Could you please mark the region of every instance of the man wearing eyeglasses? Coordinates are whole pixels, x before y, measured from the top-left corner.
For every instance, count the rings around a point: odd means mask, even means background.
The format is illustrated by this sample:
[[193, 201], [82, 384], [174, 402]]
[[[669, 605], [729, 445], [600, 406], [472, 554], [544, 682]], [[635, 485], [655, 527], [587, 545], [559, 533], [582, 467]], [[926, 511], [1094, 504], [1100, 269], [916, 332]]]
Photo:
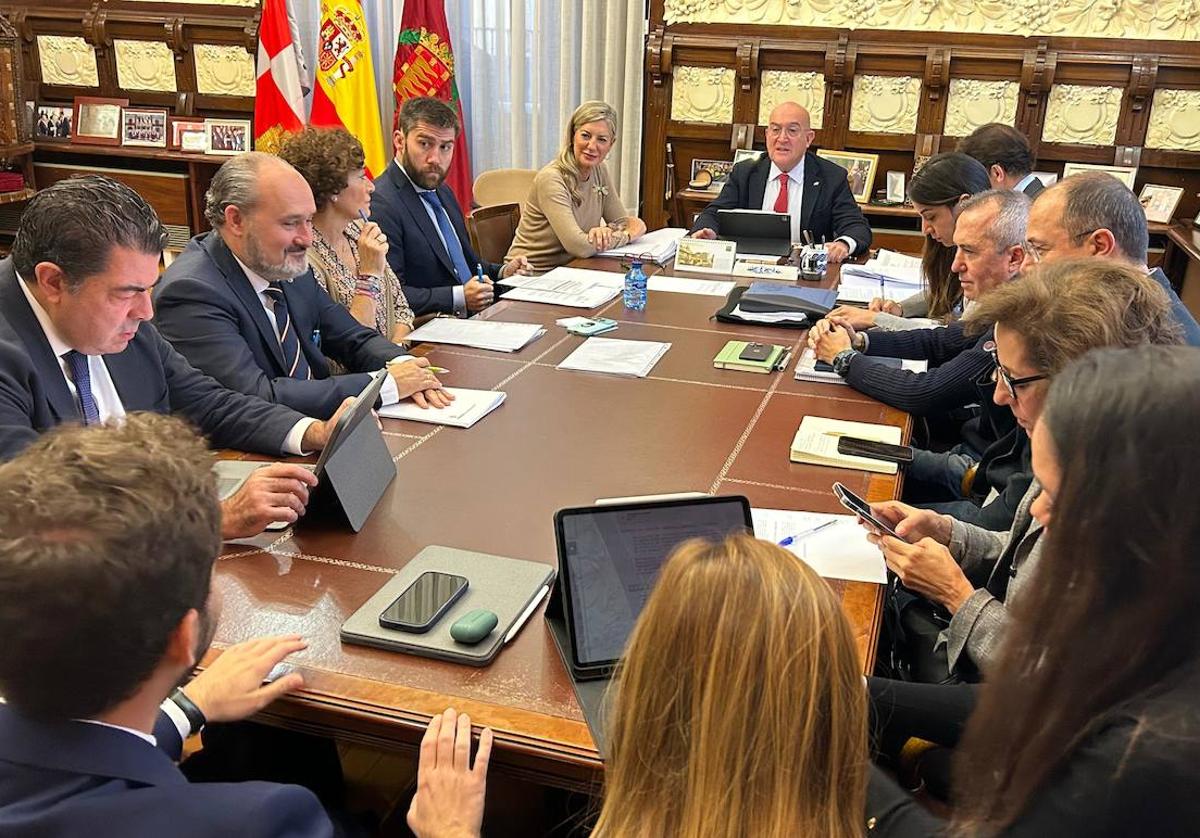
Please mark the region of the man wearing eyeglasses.
[[719, 235], [718, 210], [749, 209], [789, 214], [791, 221], [791, 242], [804, 242], [803, 232], [808, 232], [815, 241], [824, 241], [829, 261], [835, 264], [866, 251], [872, 240], [871, 231], [851, 192], [846, 170], [807, 151], [815, 136], [808, 111], [795, 102], [783, 102], [771, 112], [766, 132], [767, 155], [735, 164], [719, 196], [698, 216], [690, 234], [698, 238], [714, 239]]
[[1031, 209], [1028, 223], [1025, 267], [1038, 263], [1071, 258], [1108, 257], [1144, 271], [1161, 286], [1170, 298], [1173, 312], [1189, 345], [1200, 346], [1200, 325], [1179, 298], [1165, 273], [1159, 267], [1151, 271], [1147, 265], [1148, 229], [1144, 211], [1135, 195], [1123, 183], [1102, 172], [1091, 172], [1064, 179], [1038, 195]]

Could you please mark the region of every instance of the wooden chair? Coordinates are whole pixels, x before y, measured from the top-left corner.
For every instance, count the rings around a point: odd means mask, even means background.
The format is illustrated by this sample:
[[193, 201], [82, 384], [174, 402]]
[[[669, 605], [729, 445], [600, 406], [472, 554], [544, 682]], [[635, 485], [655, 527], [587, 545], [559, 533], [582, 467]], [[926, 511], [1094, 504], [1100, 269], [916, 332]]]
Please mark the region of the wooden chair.
[[521, 211], [519, 203], [507, 203], [477, 208], [467, 219], [468, 230], [473, 248], [482, 259], [491, 262], [502, 262], [514, 239], [520, 219]]
[[537, 172], [531, 169], [504, 168], [481, 173], [473, 183], [473, 198], [478, 207], [489, 207], [502, 204], [515, 203], [521, 204], [528, 195]]

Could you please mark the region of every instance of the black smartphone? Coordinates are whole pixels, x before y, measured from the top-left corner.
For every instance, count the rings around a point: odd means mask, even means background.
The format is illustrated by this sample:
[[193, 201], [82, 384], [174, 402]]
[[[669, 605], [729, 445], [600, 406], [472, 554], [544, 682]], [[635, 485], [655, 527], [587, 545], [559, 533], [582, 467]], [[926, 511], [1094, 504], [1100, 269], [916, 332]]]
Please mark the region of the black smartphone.
[[896, 445], [854, 437], [843, 436], [838, 439], [837, 450], [841, 454], [871, 458], [897, 463], [901, 465], [910, 465], [913, 460], [913, 450], [910, 446]]
[[382, 627], [415, 633], [426, 633], [467, 589], [470, 582], [463, 576], [435, 571], [425, 571], [380, 614], [379, 621]]
[[903, 541], [907, 540], [899, 536], [891, 526], [884, 522], [874, 514], [866, 501], [852, 492], [839, 482], [835, 482], [832, 487], [834, 494], [844, 507], [867, 522], [880, 533], [889, 535]]
[[768, 360], [773, 350], [773, 346], [760, 343], [749, 343], [742, 351], [739, 355], [739, 360], [756, 361], [764, 361]]

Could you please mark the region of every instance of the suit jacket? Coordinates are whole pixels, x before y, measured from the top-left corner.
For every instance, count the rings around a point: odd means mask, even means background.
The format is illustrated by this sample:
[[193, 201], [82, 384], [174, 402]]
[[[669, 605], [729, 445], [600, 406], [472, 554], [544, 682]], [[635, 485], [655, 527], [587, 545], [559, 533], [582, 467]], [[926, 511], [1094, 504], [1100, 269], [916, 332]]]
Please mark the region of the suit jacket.
[[1021, 191], [1031, 199], [1036, 198], [1038, 194], [1044, 190], [1045, 186], [1039, 177], [1033, 177], [1025, 186]]
[[[173, 761], [179, 757], [178, 735], [156, 747], [128, 732], [81, 722], [44, 723], [27, 719], [0, 704], [0, 833], [8, 838], [53, 838], [86, 835], [90, 838], [210, 838], [215, 835], [234, 835], [252, 838], [328, 838], [334, 829], [316, 797], [302, 787], [261, 782], [190, 784]], [[156, 725], [156, 734], [170, 725]]]
[[[866, 252], [872, 240], [871, 230], [850, 191], [845, 169], [808, 151], [804, 158], [804, 180], [800, 220], [800, 229], [810, 231], [817, 240], [833, 241], [841, 236], [849, 236], [856, 242], [857, 248], [852, 256]], [[771, 168], [770, 158], [765, 154], [752, 161], [744, 161], [734, 166], [722, 191], [695, 220], [690, 232], [709, 227], [719, 233], [718, 209], [761, 209]]]
[[[143, 323], [125, 350], [103, 358], [126, 412], [143, 411], [180, 414], [199, 428], [214, 445], [279, 456], [290, 429], [304, 417], [293, 410], [230, 391], [195, 369], [161, 337], [152, 324]], [[21, 288], [10, 258], [0, 261], [0, 459], [10, 459], [44, 432], [64, 422], [79, 422], [83, 420], [53, 352]]]
[[[405, 351], [372, 329], [359, 323], [318, 285], [311, 270], [281, 285], [289, 314], [312, 374], [312, 380], [294, 379], [287, 374], [280, 342], [258, 295], [226, 244], [214, 231], [194, 238], [167, 270], [157, 295], [155, 323], [160, 331], [188, 361], [229, 388], [289, 407], [322, 420], [330, 417], [345, 398], [358, 394], [369, 382], [369, 373]], [[331, 375], [330, 358], [352, 373]]]
[[1162, 268], [1155, 268], [1148, 276], [1158, 282], [1170, 298], [1173, 313], [1176, 320], [1182, 329], [1185, 342], [1191, 346], [1200, 346], [1200, 326], [1193, 315], [1182, 302]]
[[[425, 207], [425, 203], [394, 159], [375, 182], [375, 191], [372, 197], [371, 220], [377, 223], [389, 240], [388, 263], [403, 285], [405, 295], [416, 315], [454, 311], [452, 288], [460, 284], [451, 260]], [[498, 279], [501, 265], [484, 261], [472, 248], [462, 212], [450, 188], [443, 184], [436, 190], [462, 246], [468, 266], [473, 272], [479, 264], [493, 280]]]

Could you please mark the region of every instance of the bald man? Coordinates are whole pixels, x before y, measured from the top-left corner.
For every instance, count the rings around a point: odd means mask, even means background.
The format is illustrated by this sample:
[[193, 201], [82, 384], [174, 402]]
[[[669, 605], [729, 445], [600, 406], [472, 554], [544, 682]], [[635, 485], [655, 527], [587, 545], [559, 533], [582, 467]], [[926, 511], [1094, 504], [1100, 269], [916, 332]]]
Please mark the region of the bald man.
[[374, 329], [360, 324], [317, 283], [305, 255], [312, 241], [313, 192], [295, 168], [275, 156], [249, 151], [228, 160], [214, 176], [206, 196], [206, 217], [214, 230], [194, 238], [164, 274], [154, 322], [163, 336], [195, 367], [232, 389], [326, 419], [345, 398], [358, 394], [368, 383], [369, 373], [387, 366], [390, 374], [381, 392], [383, 405], [409, 398], [423, 407], [448, 405], [451, 399], [423, 359], [414, 359]]
[[795, 102], [783, 102], [771, 112], [766, 132], [767, 154], [735, 164], [722, 191], [697, 218], [690, 233], [698, 238], [716, 238], [719, 234], [718, 211], [724, 209], [750, 209], [783, 212], [791, 216], [791, 241], [803, 242], [805, 230], [818, 242], [824, 242], [831, 262], [837, 263], [866, 251], [872, 240], [871, 231], [849, 188], [847, 170], [807, 151], [815, 136], [808, 111]]

